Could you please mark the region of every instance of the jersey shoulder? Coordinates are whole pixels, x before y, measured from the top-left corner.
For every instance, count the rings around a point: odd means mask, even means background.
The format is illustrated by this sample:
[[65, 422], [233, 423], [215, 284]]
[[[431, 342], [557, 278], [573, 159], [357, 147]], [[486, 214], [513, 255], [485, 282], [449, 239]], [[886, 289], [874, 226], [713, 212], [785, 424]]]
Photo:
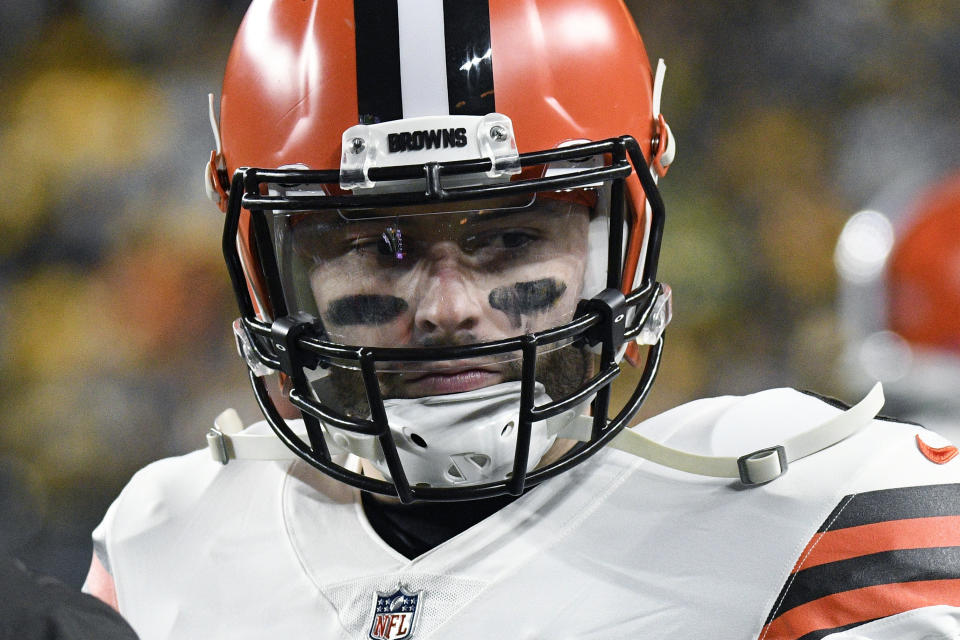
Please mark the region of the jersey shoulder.
[[[226, 466], [214, 460], [207, 449], [200, 449], [183, 455], [161, 459], [147, 465], [135, 473], [108, 510], [104, 518], [93, 533], [95, 551], [110, 571], [108, 555], [112, 556], [119, 545], [139, 540], [149, 540], [166, 532], [187, 527], [198, 528], [225, 518], [225, 514], [242, 509], [245, 502], [257, 495], [272, 491], [276, 493], [290, 466], [290, 462], [256, 461], [233, 461]], [[259, 429], [258, 424], [249, 429]]]
[[[706, 455], [739, 457], [752, 452], [797, 440], [848, 410], [850, 406], [832, 398], [788, 388], [777, 388], [742, 396], [724, 396], [697, 400], [677, 407], [647, 420], [634, 428], [640, 433], [692, 452]], [[845, 483], [851, 492], [914, 483], [960, 482], [960, 456], [955, 445], [945, 437], [915, 424], [881, 416], [861, 419], [857, 432], [838, 441], [825, 441], [820, 449], [808, 456], [792, 462], [785, 476], [794, 468], [821, 466], [828, 460], [838, 483]]]
[[[943, 436], [919, 425], [881, 417], [866, 419], [860, 429], [848, 437], [791, 463], [784, 475], [764, 485], [745, 490], [759, 502], [775, 497], [762, 511], [771, 517], [785, 500], [793, 514], [805, 500], [830, 508], [818, 517], [814, 508], [804, 517], [812, 529], [805, 545], [792, 555], [796, 559], [771, 603], [760, 636], [766, 638], [849, 637], [872, 637], [873, 628], [913, 631], [956, 621], [956, 599], [960, 578], [960, 465], [957, 447]], [[783, 443], [835, 417], [849, 407], [839, 401], [790, 389], [774, 389], [747, 396], [710, 399], [677, 408], [674, 419], [686, 426], [677, 436], [713, 455], [737, 455]], [[866, 634], [867, 622], [875, 621]]]
[[162, 459], [151, 463], [136, 472], [121, 492], [111, 508], [114, 512], [122, 510], [124, 523], [135, 523], [144, 528], [154, 527], [177, 517], [180, 513], [191, 510], [210, 490], [225, 469], [211, 458], [207, 450], [199, 450], [184, 455]]

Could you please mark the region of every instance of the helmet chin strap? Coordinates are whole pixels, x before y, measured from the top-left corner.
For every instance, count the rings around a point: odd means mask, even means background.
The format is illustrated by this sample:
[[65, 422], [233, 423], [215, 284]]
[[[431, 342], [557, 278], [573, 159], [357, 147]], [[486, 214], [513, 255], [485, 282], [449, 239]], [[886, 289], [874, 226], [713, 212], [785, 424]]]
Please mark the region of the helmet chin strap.
[[[409, 472], [411, 483], [428, 482], [433, 486], [451, 486], [502, 479], [511, 468], [516, 439], [516, 409], [519, 404], [519, 382], [509, 382], [461, 394], [384, 401], [404, 469]], [[623, 429], [608, 446], [674, 469], [705, 476], [736, 479], [748, 487], [765, 483], [785, 474], [790, 463], [834, 445], [860, 430], [874, 419], [885, 401], [879, 382], [859, 403], [814, 427], [773, 446], [739, 456], [709, 456], [678, 450], [646, 438], [632, 429]], [[206, 439], [213, 459], [227, 465], [230, 459], [289, 460], [299, 457], [273, 435], [242, 433], [243, 426], [235, 410], [229, 409], [218, 416]], [[558, 437], [584, 441], [590, 438], [592, 419], [573, 409], [556, 417], [533, 423], [528, 471], [534, 468]], [[326, 442], [332, 453], [351, 453], [370, 462], [389, 478], [377, 439], [325, 427]], [[536, 405], [550, 401], [538, 383]], [[302, 434], [302, 420], [290, 425]]]
[[[521, 384], [518, 380], [461, 393], [405, 399], [386, 399], [383, 404], [407, 479], [410, 483], [444, 487], [504, 480], [513, 468], [519, 429], [517, 423]], [[291, 459], [297, 456], [274, 436], [242, 433], [243, 427], [235, 411], [231, 409], [219, 415], [206, 439], [214, 459], [225, 463], [231, 459]], [[358, 434], [323, 424], [325, 442], [332, 455], [349, 453], [368, 461], [386, 478], [390, 480], [390, 473], [380, 445], [375, 436]], [[568, 426], [585, 408], [579, 407], [532, 424], [527, 469], [533, 470], [556, 441], [558, 434], [569, 431]], [[551, 400], [540, 383], [535, 383], [535, 405], [543, 405]], [[305, 432], [302, 421], [291, 422], [291, 426], [301, 437]]]

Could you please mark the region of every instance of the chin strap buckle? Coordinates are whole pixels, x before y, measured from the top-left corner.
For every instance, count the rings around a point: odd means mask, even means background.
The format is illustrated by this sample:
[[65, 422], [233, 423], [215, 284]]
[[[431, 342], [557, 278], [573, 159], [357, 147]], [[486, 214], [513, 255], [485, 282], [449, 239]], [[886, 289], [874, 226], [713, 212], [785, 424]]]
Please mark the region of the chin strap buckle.
[[869, 393], [856, 405], [805, 431], [792, 435], [781, 444], [755, 451], [739, 457], [706, 455], [675, 449], [646, 437], [629, 428], [623, 430], [610, 442], [610, 446], [661, 465], [686, 472], [710, 477], [738, 479], [746, 486], [756, 486], [772, 481], [785, 473], [791, 463], [834, 445], [856, 433], [870, 423], [878, 413], [884, 402], [882, 387], [878, 382]]
[[[214, 425], [206, 434], [207, 448], [213, 460], [226, 466], [231, 460], [247, 460], [280, 461], [296, 459], [298, 456], [290, 449], [273, 433], [263, 434], [246, 432], [239, 414], [231, 408], [224, 411], [215, 418]], [[294, 423], [290, 425], [299, 427], [303, 423]]]
[[229, 436], [240, 433], [244, 427], [241, 419], [236, 411], [230, 408], [218, 415], [214, 422], [214, 427], [209, 430], [206, 436], [207, 443], [212, 459], [226, 465], [230, 459], [236, 457], [235, 452], [231, 451], [232, 447], [228, 447]]
[[211, 428], [206, 435], [207, 446], [213, 460], [225, 465], [229, 462], [230, 457], [227, 451], [225, 439], [223, 433], [216, 428]]
[[784, 474], [787, 470], [789, 465], [785, 448], [781, 445], [761, 449], [737, 458], [737, 465], [741, 482], [746, 486], [762, 484], [773, 480]]

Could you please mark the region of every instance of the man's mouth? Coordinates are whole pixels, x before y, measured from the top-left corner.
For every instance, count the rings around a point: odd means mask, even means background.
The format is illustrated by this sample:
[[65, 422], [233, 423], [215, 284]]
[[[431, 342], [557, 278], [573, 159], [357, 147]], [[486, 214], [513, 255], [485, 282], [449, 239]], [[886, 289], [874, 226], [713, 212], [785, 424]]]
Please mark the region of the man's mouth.
[[404, 394], [409, 397], [417, 397], [431, 395], [439, 395], [464, 392], [489, 386], [503, 381], [503, 374], [495, 370], [473, 366], [468, 368], [447, 368], [424, 372], [419, 372], [409, 377], [405, 377], [403, 382]]

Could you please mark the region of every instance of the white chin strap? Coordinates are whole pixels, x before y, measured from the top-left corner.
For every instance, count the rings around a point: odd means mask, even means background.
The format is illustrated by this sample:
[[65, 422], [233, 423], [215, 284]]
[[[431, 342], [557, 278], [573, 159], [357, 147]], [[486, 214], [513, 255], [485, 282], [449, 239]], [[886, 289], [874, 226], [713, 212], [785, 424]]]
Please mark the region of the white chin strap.
[[[517, 428], [508, 428], [515, 418], [519, 400], [519, 382], [512, 382], [467, 393], [411, 400], [389, 400], [388, 415], [403, 465], [411, 483], [428, 482], [433, 486], [450, 486], [503, 479], [511, 468]], [[738, 479], [747, 487], [768, 482], [786, 473], [788, 464], [834, 445], [852, 435], [871, 422], [884, 403], [882, 387], [878, 382], [859, 403], [828, 420], [777, 445], [735, 457], [699, 455], [668, 447], [643, 436], [631, 429], [624, 429], [610, 442], [609, 446], [674, 469], [705, 476]], [[233, 408], [217, 416], [214, 427], [207, 435], [208, 447], [214, 460], [226, 464], [232, 459], [287, 460], [299, 457], [274, 436], [242, 433], [243, 425]], [[590, 438], [592, 419], [572, 410], [554, 418], [534, 423], [527, 469], [532, 470], [557, 437], [585, 441]], [[330, 451], [348, 451], [371, 461], [386, 475], [379, 446], [374, 437], [357, 435], [323, 427]], [[536, 404], [543, 404], [548, 398], [538, 383]], [[415, 435], [427, 445], [420, 446]], [[292, 425], [302, 427], [302, 421]]]
[[[512, 473], [519, 429], [517, 424], [521, 382], [513, 381], [461, 393], [409, 399], [386, 399], [384, 407], [401, 463], [410, 484], [446, 487], [505, 480]], [[242, 427], [235, 412], [229, 410], [217, 418], [214, 429], [208, 434], [208, 443], [214, 458], [224, 463], [234, 458], [287, 459], [297, 456], [272, 435], [239, 434]], [[392, 478], [378, 438], [323, 425], [325, 440], [331, 455], [350, 453], [369, 461], [387, 478]], [[532, 424], [527, 469], [533, 470], [553, 444], [560, 433], [584, 410], [582, 406]], [[542, 384], [536, 382], [534, 402], [538, 407], [551, 401]], [[302, 420], [290, 424], [296, 431], [304, 431]]]

